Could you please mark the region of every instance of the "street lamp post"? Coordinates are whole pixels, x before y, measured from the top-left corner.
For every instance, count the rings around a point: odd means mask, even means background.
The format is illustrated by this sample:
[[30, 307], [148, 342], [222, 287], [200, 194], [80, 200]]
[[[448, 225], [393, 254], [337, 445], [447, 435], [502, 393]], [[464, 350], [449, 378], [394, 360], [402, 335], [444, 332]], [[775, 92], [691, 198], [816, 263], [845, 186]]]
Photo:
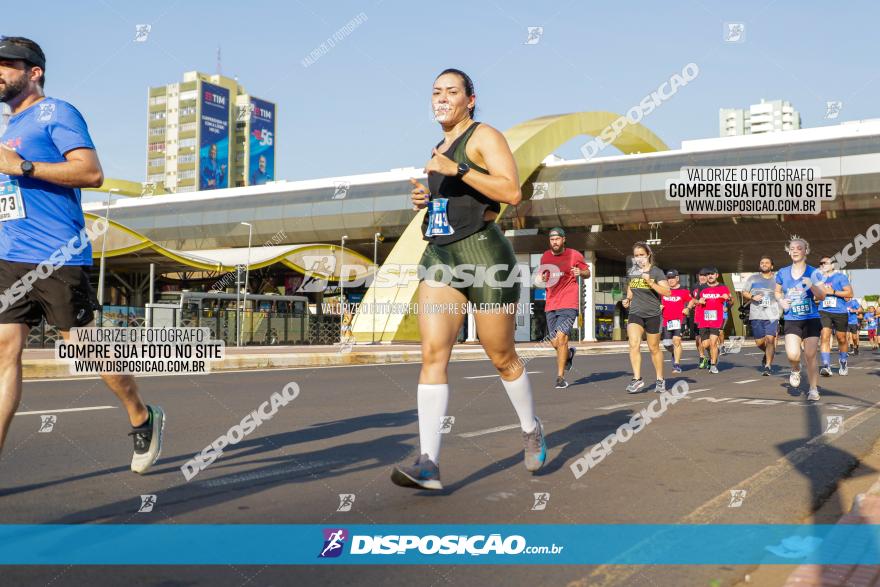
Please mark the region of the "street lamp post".
[[371, 288], [373, 291], [372, 323], [372, 332], [371, 343], [375, 344], [376, 300], [376, 273], [378, 269], [377, 258], [377, 252], [378, 242], [384, 241], [384, 237], [378, 231], [374, 235], [374, 254], [373, 258], [374, 264], [374, 273], [373, 284]]
[[344, 342], [343, 338], [344, 330], [344, 318], [345, 314], [344, 307], [344, 277], [342, 273], [342, 269], [344, 262], [344, 246], [345, 242], [348, 238], [348, 234], [341, 237], [341, 243], [340, 262], [338, 265], [340, 273], [339, 279], [340, 289], [340, 345]]
[[100, 312], [101, 324], [98, 326], [103, 326], [104, 285], [105, 277], [105, 261], [106, 243], [109, 232], [109, 222], [110, 210], [113, 194], [119, 192], [119, 188], [111, 188], [108, 192], [107, 206], [105, 212], [104, 223], [107, 229], [102, 236], [102, 243], [100, 264], [99, 269], [98, 300], [100, 308]]
[[[251, 223], [246, 222], [242, 222], [239, 224], [244, 225], [249, 227], [247, 256], [246, 271], [244, 287], [243, 300], [242, 304], [246, 310], [246, 308], [249, 278], [249, 267], [251, 260], [252, 237], [253, 227]], [[239, 322], [237, 330], [238, 336], [238, 346], [241, 347], [241, 310], [239, 313]], [[237, 274], [239, 273], [239, 269], [237, 266]]]

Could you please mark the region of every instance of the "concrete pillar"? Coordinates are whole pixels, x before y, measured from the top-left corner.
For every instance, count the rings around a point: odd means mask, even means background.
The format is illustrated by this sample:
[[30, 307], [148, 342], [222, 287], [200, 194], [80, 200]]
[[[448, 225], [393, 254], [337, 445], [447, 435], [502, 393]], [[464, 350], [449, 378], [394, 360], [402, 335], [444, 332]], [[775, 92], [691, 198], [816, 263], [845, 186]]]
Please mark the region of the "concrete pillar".
[[594, 276], [596, 275], [597, 268], [595, 251], [584, 251], [584, 255], [585, 261], [590, 268], [591, 276], [582, 280], [582, 285], [583, 305], [582, 305], [584, 329], [582, 335], [582, 341], [595, 342], [597, 338], [595, 334], [596, 330], [595, 318], [596, 316]]

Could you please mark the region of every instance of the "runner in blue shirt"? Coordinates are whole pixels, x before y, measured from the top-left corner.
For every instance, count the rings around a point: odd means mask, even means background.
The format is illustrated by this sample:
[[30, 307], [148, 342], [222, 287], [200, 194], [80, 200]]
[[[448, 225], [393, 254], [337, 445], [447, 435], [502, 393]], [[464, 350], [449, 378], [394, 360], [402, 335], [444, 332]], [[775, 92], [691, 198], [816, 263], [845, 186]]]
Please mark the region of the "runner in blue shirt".
[[832, 375], [830, 363], [831, 341], [832, 329], [837, 337], [840, 364], [839, 375], [847, 375], [848, 345], [846, 300], [852, 298], [853, 290], [848, 278], [845, 274], [836, 271], [831, 257], [825, 256], [820, 261], [820, 269], [826, 293], [826, 297], [821, 303], [819, 310], [822, 327], [821, 338], [821, 364], [820, 375], [827, 377]]
[[877, 352], [878, 344], [878, 339], [880, 339], [877, 335], [877, 328], [878, 320], [875, 306], [870, 306], [864, 315], [866, 323], [866, 327], [868, 334], [868, 340], [872, 348], [872, 352]]
[[797, 389], [800, 384], [800, 366], [801, 344], [803, 344], [806, 361], [809, 390], [807, 396], [807, 401], [818, 401], [820, 397], [818, 390], [817, 348], [822, 327], [817, 303], [825, 299], [825, 287], [816, 281], [822, 280], [822, 273], [805, 262], [809, 251], [809, 245], [806, 240], [795, 237], [788, 242], [787, 250], [793, 263], [779, 270], [776, 276], [775, 296], [784, 311], [784, 329], [786, 353], [792, 367], [789, 379], [792, 388]]
[[859, 353], [859, 331], [861, 307], [857, 299], [851, 299], [845, 304], [848, 315], [848, 324], [849, 346], [853, 350], [853, 354], [857, 356]]
[[[80, 200], [80, 188], [102, 186], [103, 172], [83, 117], [73, 106], [61, 100], [43, 96], [45, 55], [37, 43], [23, 37], [1, 37], [0, 42], [0, 100], [11, 107], [10, 123], [0, 139], [0, 292], [0, 390], [0, 451], [21, 398], [22, 353], [31, 327], [39, 324], [45, 317], [48, 324], [56, 326], [66, 341], [72, 327], [94, 327], [94, 314], [97, 304], [86, 269], [92, 264], [91, 240], [98, 223], [86, 228]], [[160, 407], [144, 406], [132, 376], [103, 374], [102, 378], [124, 405], [133, 428], [134, 446], [131, 469], [142, 474], [157, 460], [161, 449], [164, 414]]]

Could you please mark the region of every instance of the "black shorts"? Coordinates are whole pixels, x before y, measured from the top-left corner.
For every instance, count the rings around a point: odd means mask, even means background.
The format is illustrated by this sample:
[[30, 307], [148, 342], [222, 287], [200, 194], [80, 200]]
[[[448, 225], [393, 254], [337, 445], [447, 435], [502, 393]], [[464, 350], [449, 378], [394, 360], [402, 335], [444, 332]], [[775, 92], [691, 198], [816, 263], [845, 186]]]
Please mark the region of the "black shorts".
[[[462, 293], [471, 303], [491, 305], [515, 303], [519, 302], [521, 284], [518, 276], [517, 261], [512, 245], [495, 222], [487, 222], [486, 226], [476, 233], [457, 241], [443, 245], [428, 243], [419, 263], [421, 272], [425, 280], [437, 282], [454, 288]], [[473, 268], [469, 275], [456, 275], [462, 268]], [[480, 267], [483, 272], [476, 272]]]
[[651, 317], [643, 317], [632, 314], [630, 314], [628, 320], [628, 324], [638, 324], [644, 329], [647, 334], [659, 334], [660, 332], [662, 320], [662, 315], [659, 315]]
[[820, 318], [813, 318], [804, 320], [786, 320], [784, 324], [784, 334], [787, 335], [791, 334], [799, 336], [803, 340], [810, 338], [817, 338], [821, 335], [822, 324]]
[[718, 328], [700, 327], [699, 332], [701, 339], [707, 339], [711, 336], [719, 336], [722, 329]]
[[36, 327], [44, 317], [48, 323], [63, 331], [88, 325], [94, 320], [94, 314], [98, 307], [94, 292], [91, 287], [87, 270], [82, 266], [63, 266], [53, 270], [49, 265], [37, 271], [38, 264], [0, 260], [0, 324], [25, 324]]
[[859, 334], [859, 325], [857, 324], [849, 324], [848, 327], [848, 332], [855, 334]]
[[833, 313], [820, 311], [820, 319], [822, 328], [833, 328], [839, 332], [846, 332], [848, 325], [848, 318], [847, 314], [839, 313]]
[[673, 329], [671, 330], [664, 326], [662, 328], [662, 340], [670, 340], [676, 337], [682, 337], [682, 329]]
[[569, 336], [571, 329], [577, 321], [578, 315], [578, 309], [564, 308], [546, 312], [547, 330], [549, 336], [555, 338], [557, 332], [560, 332], [566, 336]]

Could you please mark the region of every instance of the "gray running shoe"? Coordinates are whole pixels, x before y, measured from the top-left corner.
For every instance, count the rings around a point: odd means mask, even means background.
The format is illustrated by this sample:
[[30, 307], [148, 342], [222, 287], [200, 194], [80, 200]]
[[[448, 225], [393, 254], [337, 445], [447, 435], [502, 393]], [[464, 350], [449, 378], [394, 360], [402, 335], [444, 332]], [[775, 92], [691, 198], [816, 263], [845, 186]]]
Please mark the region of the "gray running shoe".
[[536, 417], [536, 427], [531, 433], [522, 432], [523, 443], [524, 447], [524, 462], [527, 469], [532, 472], [538, 471], [545, 464], [547, 451], [546, 444], [544, 437], [543, 426], [540, 420]]
[[158, 459], [161, 453], [165, 421], [165, 415], [161, 407], [147, 405], [149, 414], [147, 422], [143, 425], [132, 430], [128, 435], [133, 437], [134, 445], [134, 451], [131, 463], [131, 470], [139, 474], [145, 473]]
[[440, 479], [439, 468], [437, 464], [430, 460], [427, 454], [422, 454], [412, 466], [396, 466], [393, 471], [391, 477], [392, 482], [399, 486], [406, 487], [419, 488], [431, 490], [441, 490], [443, 487]]
[[626, 388], [626, 391], [631, 394], [638, 393], [645, 385], [642, 379], [632, 379]]

